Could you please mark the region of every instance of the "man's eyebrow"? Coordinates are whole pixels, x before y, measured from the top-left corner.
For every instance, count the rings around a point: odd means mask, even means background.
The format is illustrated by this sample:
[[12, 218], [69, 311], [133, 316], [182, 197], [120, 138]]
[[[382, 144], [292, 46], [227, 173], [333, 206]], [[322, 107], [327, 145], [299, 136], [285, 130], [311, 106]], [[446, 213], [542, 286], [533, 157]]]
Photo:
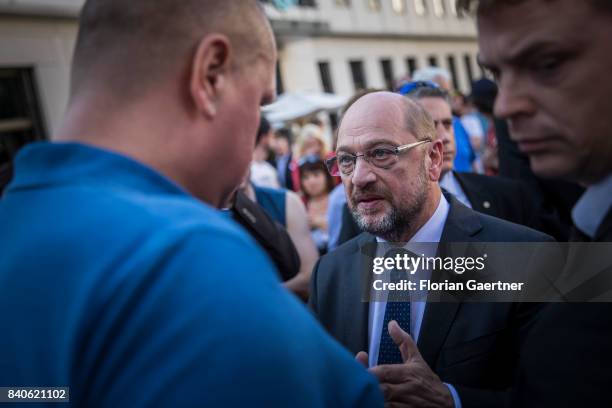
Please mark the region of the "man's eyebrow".
[[[530, 60], [535, 56], [543, 52], [556, 51], [562, 52], [573, 45], [570, 41], [569, 45], [567, 42], [562, 44], [549, 40], [540, 40], [521, 48], [521, 46], [515, 47], [515, 50], [511, 50], [508, 56], [502, 59], [501, 63], [512, 65], [520, 65]], [[479, 53], [477, 57], [478, 62], [484, 67], [492, 70], [496, 68], [496, 64], [486, 61], [480, 53]]]
[[[385, 145], [389, 145], [395, 147], [399, 145], [395, 142], [388, 139], [382, 138], [371, 140], [363, 144], [362, 146], [365, 151], [375, 146], [384, 144]], [[339, 145], [336, 150], [338, 152], [352, 152], [356, 150], [349, 147], [351, 146], [345, 146]]]

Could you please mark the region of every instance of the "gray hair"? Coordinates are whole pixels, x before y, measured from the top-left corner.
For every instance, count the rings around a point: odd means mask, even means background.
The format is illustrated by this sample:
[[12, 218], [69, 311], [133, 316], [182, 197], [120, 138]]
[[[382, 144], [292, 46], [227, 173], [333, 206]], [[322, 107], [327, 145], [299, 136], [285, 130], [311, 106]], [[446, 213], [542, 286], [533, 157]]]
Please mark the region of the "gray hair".
[[427, 140], [436, 140], [437, 136], [435, 125], [433, 119], [424, 107], [414, 99], [408, 98], [403, 98], [404, 103], [404, 107], [403, 111], [407, 130], [411, 132], [418, 141]]
[[176, 0], [87, 0], [81, 11], [78, 34], [74, 54], [72, 72], [72, 94], [87, 84], [100, 85], [114, 90], [124, 98], [144, 94], [168, 75], [183, 72], [200, 40], [206, 35], [214, 32], [226, 35], [231, 41], [235, 60], [240, 58], [247, 59], [256, 56], [263, 47], [269, 27], [263, 10], [256, 0], [182, 0], [178, 5]]

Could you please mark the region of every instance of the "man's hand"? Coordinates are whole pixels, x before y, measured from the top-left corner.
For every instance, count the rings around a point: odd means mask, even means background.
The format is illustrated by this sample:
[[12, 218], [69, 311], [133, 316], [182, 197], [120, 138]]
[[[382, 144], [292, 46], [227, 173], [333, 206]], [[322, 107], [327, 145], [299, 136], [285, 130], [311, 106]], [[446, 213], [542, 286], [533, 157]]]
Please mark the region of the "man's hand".
[[[454, 400], [449, 389], [429, 367], [420, 354], [416, 345], [410, 335], [401, 329], [396, 321], [391, 321], [388, 326], [389, 334], [399, 348], [404, 362], [403, 364], [385, 365], [376, 366], [369, 369], [379, 380], [381, 389], [385, 397], [385, 407], [395, 407], [444, 408], [454, 408]], [[358, 361], [367, 361], [367, 354], [362, 352], [357, 355]]]

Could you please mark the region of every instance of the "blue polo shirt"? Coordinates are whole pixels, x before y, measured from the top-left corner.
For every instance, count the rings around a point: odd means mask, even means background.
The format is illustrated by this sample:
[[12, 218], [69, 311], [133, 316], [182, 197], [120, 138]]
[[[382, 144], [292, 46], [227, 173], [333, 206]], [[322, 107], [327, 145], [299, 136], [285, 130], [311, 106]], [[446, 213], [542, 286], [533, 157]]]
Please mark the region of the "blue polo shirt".
[[339, 344], [330, 338], [297, 300], [283, 289], [268, 259], [245, 233], [215, 210], [206, 206], [160, 174], [126, 157], [86, 145], [39, 143], [24, 147], [15, 161], [15, 176], [0, 204], [0, 386], [69, 386], [72, 406], [101, 407], [172, 407], [201, 406], [332, 407], [383, 406], [377, 383]]

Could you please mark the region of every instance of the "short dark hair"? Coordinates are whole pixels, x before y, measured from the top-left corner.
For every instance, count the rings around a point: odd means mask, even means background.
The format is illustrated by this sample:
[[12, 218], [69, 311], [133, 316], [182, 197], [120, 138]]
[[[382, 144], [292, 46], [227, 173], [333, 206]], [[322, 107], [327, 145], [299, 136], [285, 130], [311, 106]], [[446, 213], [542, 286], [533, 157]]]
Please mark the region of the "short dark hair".
[[269, 30], [262, 8], [257, 0], [154, 0], [87, 0], [81, 11], [78, 34], [74, 54], [72, 70], [72, 93], [78, 92], [86, 83], [99, 84], [108, 87], [123, 98], [146, 93], [151, 85], [157, 83], [169, 73], [183, 73], [197, 44], [207, 33], [218, 32], [227, 35], [234, 48], [234, 53], [241, 58], [260, 53], [262, 48], [263, 30]]
[[283, 139], [287, 140], [287, 141], [290, 146], [293, 142], [292, 133], [290, 129], [286, 128], [281, 128], [275, 131], [276, 138]]
[[256, 145], [259, 144], [259, 143], [263, 136], [267, 135], [270, 132], [271, 128], [270, 122], [267, 120], [265, 116], [261, 115], [260, 122], [257, 134], [256, 141]]
[[[470, 14], [486, 12], [500, 6], [504, 6], [521, 3], [529, 0], [457, 0], [456, 6], [458, 12]], [[589, 0], [593, 6], [608, 12], [612, 12], [612, 1], [608, 0]], [[550, 1], [552, 0], [545, 0]]]
[[331, 192], [335, 186], [334, 180], [327, 168], [324, 162], [321, 159], [313, 157], [306, 157], [304, 161], [299, 167], [300, 181], [301, 192], [302, 191], [306, 199], [310, 198], [306, 192], [304, 188], [303, 181], [306, 175], [310, 173], [323, 172], [326, 182], [326, 189], [327, 193]]

